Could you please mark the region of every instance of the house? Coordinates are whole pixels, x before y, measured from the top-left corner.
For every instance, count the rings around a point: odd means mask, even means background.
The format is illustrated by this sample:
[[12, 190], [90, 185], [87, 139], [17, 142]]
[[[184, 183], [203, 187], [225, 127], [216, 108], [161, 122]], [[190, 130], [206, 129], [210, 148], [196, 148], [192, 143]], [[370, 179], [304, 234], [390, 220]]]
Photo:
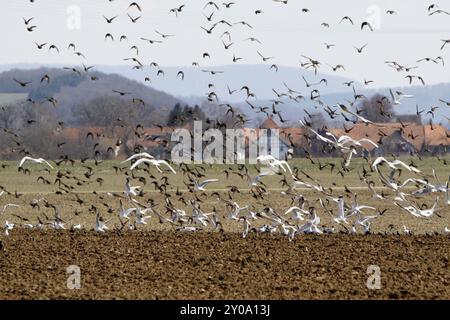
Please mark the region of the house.
[[[258, 147], [258, 155], [271, 155], [279, 159], [285, 159], [295, 154], [295, 150], [305, 144], [304, 134], [305, 130], [302, 128], [281, 128], [278, 124], [272, 117], [268, 117], [260, 126], [261, 127], [255, 129], [245, 128], [246, 136], [251, 137], [252, 135], [248, 132], [252, 131], [256, 133], [256, 140], [255, 142]], [[248, 158], [252, 160], [248, 149], [250, 141], [246, 141], [247, 150], [246, 150]]]
[[329, 129], [333, 134], [338, 137], [346, 135], [356, 140], [366, 138], [378, 144], [378, 149], [371, 144], [364, 142], [362, 144], [363, 148], [369, 153], [376, 155], [381, 155], [389, 153], [408, 153], [429, 151], [433, 153], [439, 153], [446, 152], [447, 148], [450, 144], [449, 132], [443, 127], [439, 125], [425, 125], [414, 123], [380, 123], [367, 125], [362, 123], [356, 123], [348, 133], [343, 129]]
[[[59, 135], [62, 141], [67, 141], [68, 148], [72, 145], [90, 151], [94, 145], [98, 144], [95, 150], [99, 150], [104, 157], [123, 159], [136, 152], [147, 151], [159, 159], [170, 159], [172, 147], [171, 136], [175, 128], [169, 127], [138, 128], [129, 128], [121, 126], [107, 127], [65, 128], [56, 132], [55, 135]], [[346, 135], [356, 140], [366, 138], [378, 144], [378, 149], [368, 142], [362, 142], [363, 153], [377, 156], [392, 153], [403, 153], [428, 152], [432, 154], [441, 154], [446, 153], [450, 145], [450, 132], [440, 125], [424, 125], [413, 122], [403, 123], [383, 123], [371, 124], [357, 123], [351, 129], [331, 128], [326, 130], [338, 137]], [[311, 143], [309, 130], [304, 128], [281, 128], [273, 118], [267, 118], [259, 128], [242, 128], [238, 138], [243, 144], [243, 148], [237, 148], [233, 154], [234, 160], [245, 160], [254, 161], [259, 154], [272, 155], [280, 159], [284, 159], [293, 155], [302, 156], [304, 148], [317, 156], [323, 156], [322, 148], [317, 145]], [[338, 154], [329, 153], [325, 156], [333, 156]], [[85, 157], [92, 155], [86, 151]], [[184, 128], [191, 130], [192, 126]], [[249, 152], [255, 150], [256, 144], [257, 152]], [[203, 147], [208, 143], [204, 142]]]
[[287, 157], [288, 153], [293, 153], [293, 151], [290, 143], [286, 136], [281, 134], [279, 125], [270, 117], [264, 121], [261, 125], [259, 129], [260, 133], [258, 136], [258, 151], [259, 155], [271, 155], [278, 159], [283, 159]]

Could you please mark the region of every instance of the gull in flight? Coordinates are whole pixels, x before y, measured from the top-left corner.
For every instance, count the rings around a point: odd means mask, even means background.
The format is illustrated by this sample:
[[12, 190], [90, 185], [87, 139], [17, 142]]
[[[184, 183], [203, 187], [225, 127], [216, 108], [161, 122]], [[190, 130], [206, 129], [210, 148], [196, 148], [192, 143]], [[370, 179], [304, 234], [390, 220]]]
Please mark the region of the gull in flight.
[[126, 179], [125, 188], [125, 192], [124, 192], [127, 197], [128, 197], [132, 196], [130, 195], [137, 196], [137, 194], [136, 190], [140, 189], [142, 187], [138, 186], [131, 186], [130, 183], [130, 179], [128, 178]]
[[287, 161], [283, 160], [279, 160], [277, 159], [271, 155], [262, 155], [257, 157], [257, 162], [259, 162], [264, 165], [269, 165], [271, 168], [276, 169], [280, 168], [285, 172], [287, 172], [287, 169], [292, 175], [292, 171]]
[[[323, 136], [309, 126], [309, 130], [315, 134], [318, 139], [324, 142], [334, 146], [335, 148], [340, 150], [343, 154], [349, 154], [345, 165], [347, 168], [349, 165], [353, 154], [357, 154], [355, 147], [363, 147], [361, 143], [366, 142], [372, 145], [376, 148], [378, 148], [378, 145], [372, 141], [366, 138], [356, 140], [348, 136], [344, 135], [338, 138], [330, 132], [327, 132], [324, 134], [332, 138], [331, 139]], [[303, 126], [307, 126], [304, 122], [300, 120], [300, 122]]]
[[407, 169], [408, 171], [417, 173], [421, 173], [421, 171], [416, 168], [412, 166], [410, 166], [399, 160], [395, 160], [391, 162], [386, 159], [383, 157], [379, 157], [372, 163], [372, 167], [378, 172], [378, 165], [382, 164], [380, 163], [385, 163], [391, 168], [395, 170], [400, 170], [396, 167], [399, 165], [400, 165]]
[[362, 213], [361, 210], [366, 209], [376, 210], [376, 208], [364, 205], [359, 205], [357, 200], [357, 196], [355, 193], [353, 196], [353, 202], [351, 207], [349, 211], [350, 211], [350, 214], [354, 214], [358, 215]]
[[161, 173], [164, 172], [160, 169], [160, 165], [165, 165], [169, 170], [175, 174], [176, 174], [176, 171], [171, 167], [167, 161], [163, 160], [158, 160], [152, 159], [142, 158], [137, 161], [131, 166], [130, 170], [133, 170], [142, 163], [148, 163], [154, 165], [159, 172]]
[[142, 207], [137, 206], [135, 213], [136, 219], [136, 224], [139, 225], [145, 225], [147, 224], [146, 220], [152, 217], [150, 216], [152, 215], [147, 215], [145, 214], [149, 211], [152, 213], [154, 213], [152, 207], [151, 207], [144, 209], [140, 208]]
[[364, 229], [363, 231], [365, 234], [369, 233], [370, 225], [370, 220], [371, 220], [378, 217], [376, 216], [367, 216], [363, 218], [359, 213], [357, 217], [357, 219], [354, 223], [352, 230], [353, 233], [356, 233], [356, 226], [359, 225], [363, 227]]
[[134, 208], [124, 209], [123, 204], [121, 199], [120, 201], [119, 212], [119, 216], [121, 219], [125, 219], [127, 220], [131, 219], [129, 217], [131, 213], [137, 210], [138, 209]]
[[395, 201], [394, 204], [410, 213], [411, 214], [416, 217], [423, 217], [427, 218], [432, 216], [438, 209], [436, 208], [438, 204], [439, 198], [438, 196], [435, 201], [432, 207], [428, 209], [424, 209], [422, 210], [413, 205], [409, 202], [409, 206], [403, 206], [399, 204]]
[[373, 198], [381, 200], [385, 198], [384, 197], [382, 193], [381, 195], [376, 192], [374, 185], [375, 183], [372, 181], [371, 180], [368, 184], [368, 189], [371, 191], [372, 195]]
[[384, 127], [383, 126], [375, 123], [363, 117], [356, 113], [349, 110], [345, 105], [341, 104], [337, 105], [345, 112], [346, 112], [352, 115], [358, 119], [360, 121], [366, 124], [367, 125], [369, 124], [380, 127]]
[[23, 158], [22, 159], [19, 164], [19, 169], [23, 165], [25, 161], [31, 161], [35, 163], [39, 163], [42, 164], [42, 163], [46, 164], [52, 169], [54, 169], [53, 166], [51, 166], [49, 162], [42, 158], [32, 158], [27, 156]]
[[251, 176], [247, 174], [247, 175], [249, 182], [249, 186], [252, 187], [257, 187], [261, 182], [261, 178], [265, 176], [273, 175], [273, 172], [269, 171], [265, 171], [267, 172], [263, 172], [256, 176], [252, 178], [253, 177], [249, 177]]
[[348, 224], [347, 218], [349, 217], [345, 215], [345, 206], [344, 199], [342, 195], [340, 195], [337, 201], [338, 205], [338, 216], [333, 218], [333, 222], [334, 221], [339, 224], [343, 223]]
[[411, 95], [407, 95], [402, 93], [398, 91], [395, 93], [399, 96], [398, 99], [395, 96], [394, 91], [393, 93], [392, 89], [389, 89], [392, 100], [391, 99], [391, 104], [394, 105], [400, 105], [403, 98], [412, 98], [415, 96]]
[[321, 220], [319, 216], [315, 213], [315, 209], [312, 207], [309, 212], [310, 218], [304, 225], [300, 226], [297, 232], [302, 233], [307, 233], [320, 234], [324, 233], [318, 228], [318, 224], [319, 225]]
[[6, 204], [1, 211], [0, 214], [3, 214], [6, 210], [7, 208], [14, 207], [16, 208], [21, 207], [19, 205], [15, 204]]
[[110, 221], [112, 219], [110, 219], [106, 221], [102, 221], [104, 220], [100, 217], [100, 213], [98, 212], [97, 211], [96, 218], [96, 224], [94, 230], [97, 232], [104, 232], [109, 229], [106, 225], [106, 223]]
[[298, 227], [290, 225], [280, 224], [281, 233], [286, 236], [288, 236], [288, 240], [291, 242], [294, 238], [297, 231], [298, 231]]
[[233, 209], [229, 214], [228, 217], [233, 220], [239, 220], [238, 215], [239, 215], [241, 211], [249, 209], [248, 208], [248, 206], [242, 207], [242, 208], [235, 202], [234, 201], [231, 205], [234, 207], [234, 211]]
[[356, 228], [358, 225], [363, 227], [364, 228], [363, 232], [365, 234], [369, 233], [370, 225], [370, 220], [371, 220], [377, 217], [378, 216], [370, 216], [362, 217], [362, 213], [361, 210], [364, 209], [370, 209], [375, 210], [375, 208], [363, 205], [358, 205], [356, 198], [356, 195], [354, 195], [354, 201], [351, 208], [350, 209], [350, 215], [347, 217], [354, 215], [356, 215], [357, 218], [353, 224], [352, 229], [352, 233], [356, 233]]
[[249, 232], [251, 224], [250, 223], [246, 217], [242, 217], [238, 220], [240, 221], [241, 220], [245, 221], [243, 223], [243, 227], [242, 238], [246, 238]]
[[148, 215], [145, 215], [144, 210], [140, 210], [138, 209], [136, 213], [136, 224], [139, 225], [147, 225], [147, 224], [146, 220], [152, 217]]
[[141, 153], [132, 155], [132, 156], [125, 160], [120, 163], [121, 164], [122, 164], [135, 159], [137, 158], [141, 158], [154, 159], [154, 157], [148, 153], [144, 152]]
[[323, 186], [319, 184], [317, 185], [315, 185], [311, 183], [303, 181], [296, 177], [297, 176], [292, 175], [293, 180], [294, 179], [292, 188], [295, 190], [295, 188], [305, 188], [312, 189], [318, 192], [325, 193], [325, 190]]
[[206, 191], [206, 186], [210, 183], [217, 182], [220, 180], [216, 179], [207, 179], [200, 183], [198, 181], [194, 181], [194, 190], [197, 191]]
[[[290, 208], [283, 214], [285, 215], [290, 214], [292, 211], [292, 220], [297, 221], [304, 221], [305, 219], [303, 215], [305, 214], [308, 215], [309, 213], [309, 212], [302, 208], [295, 206], [294, 206]], [[304, 203], [303, 204], [304, 206]]]
[[13, 223], [9, 223], [7, 220], [4, 225], [5, 231], [5, 236], [9, 236], [9, 232], [12, 231], [15, 225]]
[[191, 204], [193, 211], [191, 219], [194, 224], [199, 224], [204, 226], [205, 228], [208, 224], [209, 217], [199, 208], [198, 204], [193, 201], [191, 201]]
[[432, 193], [436, 193], [438, 192], [445, 193], [446, 205], [448, 206], [450, 203], [449, 184], [448, 186], [449, 182], [448, 180], [446, 184], [442, 184], [439, 180], [436, 173], [435, 169], [433, 169], [433, 175], [437, 183], [438, 184], [432, 184], [427, 181], [419, 179], [407, 179], [410, 180], [416, 184], [423, 185], [423, 187], [422, 188], [418, 190], [413, 192], [412, 195], [417, 197]]

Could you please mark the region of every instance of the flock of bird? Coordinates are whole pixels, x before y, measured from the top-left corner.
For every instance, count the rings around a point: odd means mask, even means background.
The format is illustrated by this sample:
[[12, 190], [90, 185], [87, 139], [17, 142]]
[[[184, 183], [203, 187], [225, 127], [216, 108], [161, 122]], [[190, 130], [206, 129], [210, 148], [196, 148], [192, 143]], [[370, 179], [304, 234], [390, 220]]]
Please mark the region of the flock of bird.
[[[6, 221], [3, 225], [5, 236], [9, 235], [16, 225], [31, 229], [68, 229], [75, 230], [92, 229], [101, 233], [112, 230], [138, 229], [154, 217], [162, 224], [167, 224], [180, 232], [223, 230], [224, 221], [242, 227], [242, 237], [246, 238], [249, 233], [281, 233], [292, 241], [296, 235], [307, 233], [359, 232], [370, 233], [373, 219], [382, 219], [384, 212], [374, 207], [360, 204], [356, 193], [346, 187], [345, 192], [351, 195], [351, 202], [298, 168], [291, 168], [288, 162], [268, 155], [257, 157], [262, 170], [254, 177], [246, 165], [239, 165], [237, 170], [230, 167], [224, 170], [226, 175], [238, 175], [248, 186], [248, 202], [253, 199], [258, 203], [264, 203], [270, 191], [263, 182], [265, 177], [276, 175], [281, 177], [280, 183], [285, 190], [280, 194], [291, 206], [281, 213], [266, 203], [262, 208], [236, 202], [233, 195], [241, 192], [237, 186], [228, 186], [224, 194], [206, 189], [211, 184], [218, 183], [219, 179], [205, 177], [205, 166], [174, 165], [165, 160], [158, 160], [146, 152], [138, 152], [114, 168], [117, 174], [124, 174], [125, 182], [123, 193], [96, 194], [99, 203], [91, 204], [89, 211], [95, 215], [92, 225], [70, 224], [71, 218], [64, 215], [58, 206], [43, 198], [33, 200], [26, 206], [39, 211], [36, 224], [29, 216], [14, 215], [19, 222]], [[325, 127], [318, 129], [314, 127], [313, 118], [309, 113], [299, 124], [309, 132], [308, 142], [310, 146], [319, 141], [323, 144], [324, 152], [337, 151], [345, 157], [340, 168], [331, 162], [324, 165], [304, 148], [305, 156], [321, 170], [329, 166], [331, 173], [336, 169], [343, 178], [352, 171], [351, 160], [367, 143], [378, 149], [383, 142], [383, 127], [364, 117], [357, 104], [367, 98], [357, 92], [353, 81], [342, 84], [353, 88], [354, 100], [329, 106], [321, 100], [321, 86], [327, 86], [327, 78], [314, 82], [303, 78], [308, 95], [293, 89], [283, 81], [284, 93], [273, 89], [275, 96], [270, 106], [255, 106], [256, 96], [249, 85], [233, 90], [228, 86], [229, 96], [239, 91], [246, 94], [246, 103], [256, 112], [278, 117], [282, 123], [286, 122], [282, 115], [283, 99], [298, 101], [309, 99], [311, 103], [320, 106], [332, 120], [341, 116], [345, 123], [379, 126], [380, 138], [377, 142], [367, 138], [356, 140], [346, 135], [337, 137]], [[433, 181], [412, 162], [406, 163], [397, 159], [390, 161], [383, 157], [372, 160], [364, 156], [370, 170], [364, 168], [358, 174], [373, 199], [391, 201], [399, 210], [420, 220], [436, 216], [442, 218], [440, 211], [450, 205], [449, 182], [441, 183], [433, 170]], [[56, 195], [74, 195], [76, 201], [81, 205], [86, 203], [77, 192], [77, 188], [94, 183], [101, 185], [103, 180], [95, 169], [102, 161], [95, 158], [95, 168], [86, 164], [87, 159], [80, 160], [85, 171], [80, 177], [62, 165], [78, 162], [64, 155], [52, 165], [50, 160], [35, 157], [26, 150], [20, 150], [24, 156], [18, 165], [18, 172], [29, 175], [33, 167], [25, 164], [44, 166], [42, 171], [56, 176], [53, 182], [44, 174], [38, 177], [37, 182], [57, 186]], [[228, 21], [217, 17], [222, 11], [240, 5], [234, 2], [222, 3], [208, 1], [203, 8], [207, 27], [203, 23], [200, 27], [207, 35], [217, 35], [225, 50], [234, 49], [233, 32], [240, 27], [250, 32], [255, 28], [247, 21]], [[201, 68], [199, 62], [195, 61], [191, 64], [211, 76], [206, 99], [223, 107], [237, 119], [235, 127], [249, 122], [235, 107], [222, 101], [214, 90], [214, 76], [225, 71]], [[131, 2], [125, 12], [112, 16], [103, 15], [104, 23], [111, 25], [124, 14], [132, 25], [140, 23], [145, 4]], [[397, 61], [385, 61], [387, 66], [404, 75], [410, 85], [417, 81], [425, 85], [424, 77], [410, 72], [420, 65], [409, 66]], [[390, 90], [388, 95], [378, 102], [380, 114], [388, 119], [392, 116], [384, 111], [385, 104], [400, 105], [403, 99], [414, 99], [411, 94]], [[85, 65], [87, 57], [75, 43], [69, 43], [67, 49], [82, 61], [82, 66], [63, 68], [77, 75], [89, 74], [95, 67]], [[136, 43], [128, 49], [135, 54], [122, 59], [132, 63], [132, 70], [144, 70], [146, 64], [140, 56], [140, 44]], [[416, 59], [418, 64], [430, 63], [445, 66], [443, 53], [450, 41], [444, 38], [438, 46], [443, 55]], [[162, 44], [177, 35], [155, 30], [155, 38], [139, 37], [139, 40], [149, 45]], [[150, 199], [145, 203], [144, 186], [150, 182], [163, 196], [164, 203], [156, 203]], [[301, 55], [300, 67], [318, 72], [324, 63], [312, 57]], [[181, 175], [189, 192], [170, 191], [169, 175]], [[278, 72], [276, 57], [265, 55], [261, 48], [255, 51], [263, 63], [270, 62], [269, 71]], [[49, 41], [35, 43], [38, 51], [46, 49], [50, 53], [60, 53], [62, 49]], [[432, 4], [423, 10], [429, 16], [450, 15], [448, 11]], [[442, 199], [437, 195], [431, 208], [411, 200], [435, 194], [443, 194]], [[118, 41], [128, 46], [129, 36], [106, 33], [103, 41]], [[23, 19], [26, 32], [39, 33], [39, 27], [32, 17]], [[111, 87], [112, 92], [126, 99], [130, 97], [134, 101], [142, 101], [134, 93]], [[201, 205], [206, 196], [212, 198], [218, 203], [211, 212], [205, 212]], [[169, 15], [179, 18], [190, 4], [188, 3], [168, 10]], [[368, 20], [359, 22], [360, 32], [377, 32]], [[357, 21], [355, 17], [342, 16], [335, 23], [353, 26]], [[7, 186], [0, 186], [0, 200], [6, 193], [18, 199], [23, 195], [9, 191]], [[1, 209], [0, 214], [20, 208], [24, 204], [8, 203]], [[3, 132], [14, 141], [20, 140], [20, 134], [3, 127]], [[358, 55], [371, 49], [369, 43], [353, 47]], [[391, 195], [377, 193], [375, 176]], [[149, 64], [156, 69], [156, 76], [165, 76], [164, 71], [156, 61]], [[243, 41], [262, 46], [263, 41], [251, 35]], [[341, 64], [327, 64], [334, 73], [346, 68]], [[312, 193], [317, 201], [311, 201], [301, 194], [302, 189]], [[56, 97], [47, 97], [42, 103], [49, 102], [56, 108], [58, 104]], [[400, 181], [400, 174], [405, 170], [415, 177]], [[22, 79], [13, 79], [19, 86], [26, 87], [32, 83]], [[42, 75], [41, 86], [52, 82], [50, 75]], [[333, 224], [325, 226], [321, 214], [329, 215]], [[53, 218], [42, 212], [41, 206], [54, 210]], [[289, 0], [273, 0], [273, 5], [288, 5]], [[134, 129], [135, 135], [142, 136], [143, 123]], [[181, 69], [176, 76], [181, 81], [188, 80]], [[119, 208], [113, 208], [109, 199], [119, 199]], [[215, 208], [223, 204], [226, 213], [223, 217]], [[244, 59], [235, 53], [232, 60], [235, 64]], [[220, 123], [208, 119], [211, 127], [220, 127]], [[322, 28], [331, 28], [331, 22], [321, 22]], [[152, 174], [153, 168], [163, 176], [159, 179]], [[184, 205], [183, 209], [174, 203], [174, 197]], [[212, 54], [204, 52], [201, 58], [210, 59]], [[310, 9], [302, 8], [300, 14], [310, 14]], [[331, 50], [336, 44], [325, 43], [326, 49]], [[264, 15], [263, 11], [255, 8], [254, 15]], [[386, 10], [387, 15], [399, 14], [394, 10]], [[412, 233], [407, 226], [403, 226], [403, 233]], [[112, 225], [112, 218], [117, 218], [121, 223]], [[135, 172], [146, 172], [148, 176], [138, 176]], [[443, 233], [450, 233], [448, 226], [443, 226]], [[450, 103], [441, 98], [440, 102], [449, 107]], [[30, 0], [31, 5], [39, 5], [40, 1]], [[86, 138], [95, 138], [95, 133], [89, 133]], [[151, 82], [150, 76], [145, 76], [144, 82]], [[91, 75], [91, 81], [98, 81], [97, 76]], [[344, 123], [345, 133], [352, 132]], [[372, 80], [364, 80], [364, 85], [370, 85]], [[110, 149], [120, 148], [121, 141]], [[133, 185], [136, 180], [140, 182], [139, 186]], [[429, 111], [434, 116], [435, 107]], [[108, 214], [102, 212], [103, 206]]]
[[[292, 168], [286, 160], [280, 160], [268, 155], [258, 157], [258, 163], [263, 169], [253, 178], [245, 165], [240, 166], [238, 171], [226, 172], [227, 177], [231, 174], [236, 174], [250, 187], [248, 197], [264, 202], [270, 193], [262, 178], [279, 174], [283, 178], [279, 181], [286, 189], [279, 195], [292, 205], [283, 212], [279, 212], [267, 204], [259, 211], [255, 205], [240, 205], [234, 199], [234, 193], [242, 193], [237, 186], [229, 186], [225, 193], [228, 197], [217, 191], [212, 192], [207, 189], [208, 185], [219, 181], [219, 179], [202, 179], [205, 168], [196, 166], [180, 165], [181, 173], [176, 171], [170, 163], [164, 160], [157, 160], [147, 152], [142, 152], [122, 161], [117, 169], [127, 175], [123, 193], [107, 192], [106, 197], [94, 192], [100, 198], [99, 203], [108, 208], [109, 218], [103, 218], [99, 205], [91, 204], [89, 211], [95, 215], [95, 224], [91, 227], [87, 225], [77, 224], [68, 225], [73, 218], [63, 219], [59, 208], [44, 198], [30, 200], [29, 207], [41, 211], [41, 205], [54, 211], [53, 219], [42, 212], [36, 216], [38, 223], [31, 223], [31, 217], [17, 214], [12, 215], [21, 221], [21, 227], [29, 229], [84, 230], [92, 230], [103, 233], [111, 229], [118, 231], [127, 230], [135, 230], [148, 224], [148, 219], [157, 218], [161, 224], [167, 224], [179, 232], [211, 231], [218, 230], [223, 232], [223, 222], [241, 225], [243, 239], [253, 232], [258, 234], [279, 232], [292, 241], [296, 235], [308, 233], [317, 234], [341, 232], [357, 233], [359, 227], [364, 234], [371, 233], [371, 224], [374, 219], [381, 219], [387, 209], [383, 210], [359, 203], [358, 194], [346, 187], [344, 192], [351, 195], [351, 202], [347, 202], [343, 194], [336, 196], [334, 190], [320, 184], [307, 174], [296, 167]], [[435, 216], [443, 218], [439, 212], [450, 206], [450, 179], [445, 183], [441, 183], [433, 169], [434, 183], [413, 163], [407, 164], [400, 160], [389, 161], [382, 156], [370, 161], [366, 159], [371, 169], [364, 169], [360, 179], [362, 183], [366, 184], [372, 198], [379, 200], [391, 200], [403, 212], [419, 219], [426, 219]], [[147, 181], [147, 177], [134, 175], [136, 171], [147, 173], [156, 189], [164, 195], [163, 212], [159, 204], [151, 198], [144, 204], [141, 199], [147, 197], [143, 189]], [[176, 192], [177, 200], [184, 204], [183, 209], [174, 204], [168, 176], [181, 174], [189, 180], [185, 184], [192, 198], [177, 188]], [[75, 191], [69, 191], [74, 187], [62, 182], [61, 177], [78, 180], [78, 185], [83, 185], [80, 179], [61, 168], [57, 173], [60, 188], [59, 193], [75, 193], [76, 200], [80, 206], [86, 203]], [[354, 150], [361, 146], [360, 142], [344, 136], [338, 139], [328, 133], [331, 139], [315, 134], [338, 148]], [[443, 193], [444, 203], [440, 209], [438, 195], [432, 206], [420, 205], [410, 199]], [[20, 161], [18, 168], [23, 170], [26, 163], [46, 166], [52, 170], [56, 170], [49, 162], [41, 158], [36, 159], [26, 156]], [[377, 175], [384, 188], [392, 194], [379, 193], [374, 189], [375, 184], [373, 174]], [[216, 204], [211, 212], [205, 212], [202, 208], [205, 199], [212, 197]], [[17, 210], [22, 206], [15, 203], [7, 203], [0, 212], [0, 216], [7, 210]], [[300, 191], [312, 192], [314, 198], [318, 199], [319, 206], [315, 206]], [[416, 176], [402, 181], [398, 180], [403, 169]], [[16, 224], [6, 221], [3, 226], [7, 237]], [[320, 211], [330, 216], [331, 224], [327, 225], [321, 223]], [[153, 167], [162, 174], [161, 184], [151, 172]], [[226, 215], [221, 215], [215, 208], [220, 204], [224, 204]], [[111, 206], [109, 198], [119, 199], [119, 208]], [[107, 224], [115, 217], [120, 223], [111, 227]], [[0, 197], [6, 194], [14, 195], [1, 186]], [[134, 178], [145, 184], [132, 186]], [[404, 224], [403, 231], [407, 234], [413, 234]], [[442, 233], [450, 234], [450, 228], [444, 227]], [[389, 168], [389, 175], [383, 172], [383, 167]], [[92, 167], [84, 175], [89, 177]], [[22, 195], [16, 192], [15, 197], [19, 199]], [[301, 179], [300, 173], [304, 175], [309, 179]], [[56, 163], [58, 167], [62, 165], [63, 161]], [[366, 215], [370, 211], [373, 215]], [[76, 211], [75, 215], [82, 213]]]

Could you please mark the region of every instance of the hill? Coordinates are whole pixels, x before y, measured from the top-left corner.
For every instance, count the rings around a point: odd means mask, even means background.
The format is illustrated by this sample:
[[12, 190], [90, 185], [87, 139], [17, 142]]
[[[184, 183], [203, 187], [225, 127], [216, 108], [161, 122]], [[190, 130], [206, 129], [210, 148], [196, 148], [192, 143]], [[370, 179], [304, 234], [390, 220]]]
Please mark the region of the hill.
[[[57, 104], [56, 113], [60, 119], [70, 124], [76, 125], [73, 115], [76, 111], [77, 106], [82, 105], [89, 104], [89, 102], [99, 98], [114, 98], [126, 100], [128, 102], [133, 99], [138, 99], [142, 101], [157, 112], [166, 113], [177, 103], [181, 103], [182, 101], [170, 95], [152, 88], [141, 83], [116, 74], [107, 74], [96, 71], [87, 73], [79, 69], [80, 73], [60, 68], [41, 68], [37, 69], [14, 69], [0, 73], [0, 93], [5, 97], [14, 97], [29, 98], [39, 103], [46, 103], [48, 97], [56, 98]], [[32, 82], [24, 88], [16, 83], [14, 79], [24, 82]], [[130, 93], [122, 97], [111, 90], [115, 90]], [[46, 80], [41, 81], [45, 74], [51, 79], [48, 83]]]

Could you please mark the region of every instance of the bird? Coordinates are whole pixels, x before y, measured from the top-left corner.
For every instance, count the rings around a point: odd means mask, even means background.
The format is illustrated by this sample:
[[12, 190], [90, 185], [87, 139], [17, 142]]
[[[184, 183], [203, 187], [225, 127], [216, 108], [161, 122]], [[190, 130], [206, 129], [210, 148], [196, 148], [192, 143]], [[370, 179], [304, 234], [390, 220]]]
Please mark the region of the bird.
[[398, 170], [398, 165], [402, 166], [410, 172], [421, 173], [421, 171], [413, 166], [408, 165], [403, 162], [404, 161], [399, 160], [389, 161], [385, 158], [381, 156], [380, 156], [373, 161], [372, 166], [374, 169], [378, 170], [378, 166], [381, 164], [386, 163], [391, 169]]
[[402, 98], [413, 98], [413, 96], [411, 95], [407, 95], [400, 93], [402, 92], [397, 91], [396, 93], [399, 97], [398, 100], [395, 96], [394, 91], [393, 93], [392, 89], [389, 89], [390, 94], [391, 98], [391, 101], [390, 101], [392, 105], [401, 105], [401, 102]]
[[265, 165], [269, 165], [271, 168], [276, 169], [280, 168], [285, 172], [289, 171], [292, 175], [292, 171], [287, 161], [283, 160], [279, 160], [274, 157], [275, 156], [269, 155], [261, 155], [256, 158], [257, 162]]
[[358, 53], [362, 53], [363, 50], [367, 47], [368, 43], [364, 44], [363, 46], [359, 47], [354, 46], [354, 47], [357, 51]]
[[214, 182], [218, 182], [220, 180], [216, 179], [208, 179], [201, 182], [197, 181], [194, 180], [194, 190], [197, 191], [206, 191], [206, 189], [205, 189], [207, 185]]
[[431, 16], [435, 14], [443, 14], [450, 15], [450, 12], [439, 9], [436, 10], [431, 12], [427, 15]]
[[441, 50], [443, 50], [447, 44], [450, 44], [450, 39], [446, 39], [448, 40], [440, 40], [444, 43], [443, 44], [440, 49]]
[[142, 18], [142, 16], [138, 16], [134, 17], [129, 14], [127, 14], [127, 15], [132, 23], [137, 23], [138, 20]]
[[6, 204], [6, 206], [5, 204], [0, 212], [0, 214], [2, 214], [9, 208], [19, 208], [20, 206], [16, 204]]
[[269, 60], [274, 59], [274, 57], [265, 57], [258, 51], [257, 50], [258, 55], [262, 58], [263, 62], [265, 62]]
[[32, 158], [28, 156], [26, 156], [21, 159], [21, 160], [18, 167], [21, 168], [26, 161], [30, 161], [36, 163], [42, 164], [46, 164], [48, 166], [52, 169], [54, 169], [54, 168], [49, 162], [42, 158]]
[[129, 92], [125, 92], [116, 90], [112, 90], [112, 92], [119, 94], [121, 96], [131, 95], [131, 93]]
[[111, 220], [104, 221], [102, 217], [101, 217], [99, 212], [97, 210], [96, 217], [96, 221], [94, 229], [96, 232], [100, 232], [103, 233], [110, 229], [108, 228], [109, 227], [105, 224]]
[[365, 21], [363, 22], [362, 22], [361, 26], [361, 30], [363, 30], [366, 26], [370, 31], [374, 31], [372, 26], [369, 22]]
[[106, 21], [109, 25], [110, 24], [117, 18], [118, 18], [118, 16], [114, 16], [110, 18], [109, 18], [105, 16], [103, 16], [103, 17]]
[[185, 76], [184, 72], [183, 71], [179, 71], [177, 74], [177, 78], [180, 77], [181, 77], [181, 80], [184, 80]]
[[343, 111], [352, 115], [358, 119], [360, 121], [366, 124], [366, 125], [371, 124], [371, 125], [383, 127], [383, 125], [377, 124], [372, 121], [365, 118], [356, 113], [349, 110], [345, 105], [341, 104], [339, 104], [339, 106]]
[[142, 9], [140, 5], [136, 2], [132, 2], [128, 7], [128, 9], [132, 8], [136, 8], [139, 12], [142, 12]]
[[351, 24], [353, 25], [354, 23], [352, 19], [348, 16], [344, 16], [340, 21], [339, 23], [342, 23], [343, 21], [347, 21]]
[[14, 78], [13, 80], [17, 83], [22, 87], [26, 87], [33, 82], [30, 81], [26, 82], [20, 81]]
[[166, 34], [162, 33], [157, 30], [154, 31], [163, 38], [165, 39], [166, 38], [173, 37], [176, 35]]
[[15, 225], [16, 224], [10, 223], [7, 221], [6, 220], [4, 226], [5, 232], [5, 236], [9, 236], [10, 232], [11, 231], [12, 231]]
[[127, 177], [125, 184], [125, 189], [124, 193], [126, 197], [135, 196], [137, 196], [137, 192], [135, 192], [141, 188], [140, 186], [131, 186], [130, 181], [131, 180]]
[[176, 174], [176, 171], [171, 167], [167, 161], [163, 160], [158, 160], [152, 159], [142, 158], [138, 160], [130, 167], [130, 170], [133, 170], [141, 164], [144, 163], [146, 163], [154, 165], [159, 172], [163, 172], [162, 171], [160, 168], [161, 165], [163, 165], [167, 167], [172, 173]]

